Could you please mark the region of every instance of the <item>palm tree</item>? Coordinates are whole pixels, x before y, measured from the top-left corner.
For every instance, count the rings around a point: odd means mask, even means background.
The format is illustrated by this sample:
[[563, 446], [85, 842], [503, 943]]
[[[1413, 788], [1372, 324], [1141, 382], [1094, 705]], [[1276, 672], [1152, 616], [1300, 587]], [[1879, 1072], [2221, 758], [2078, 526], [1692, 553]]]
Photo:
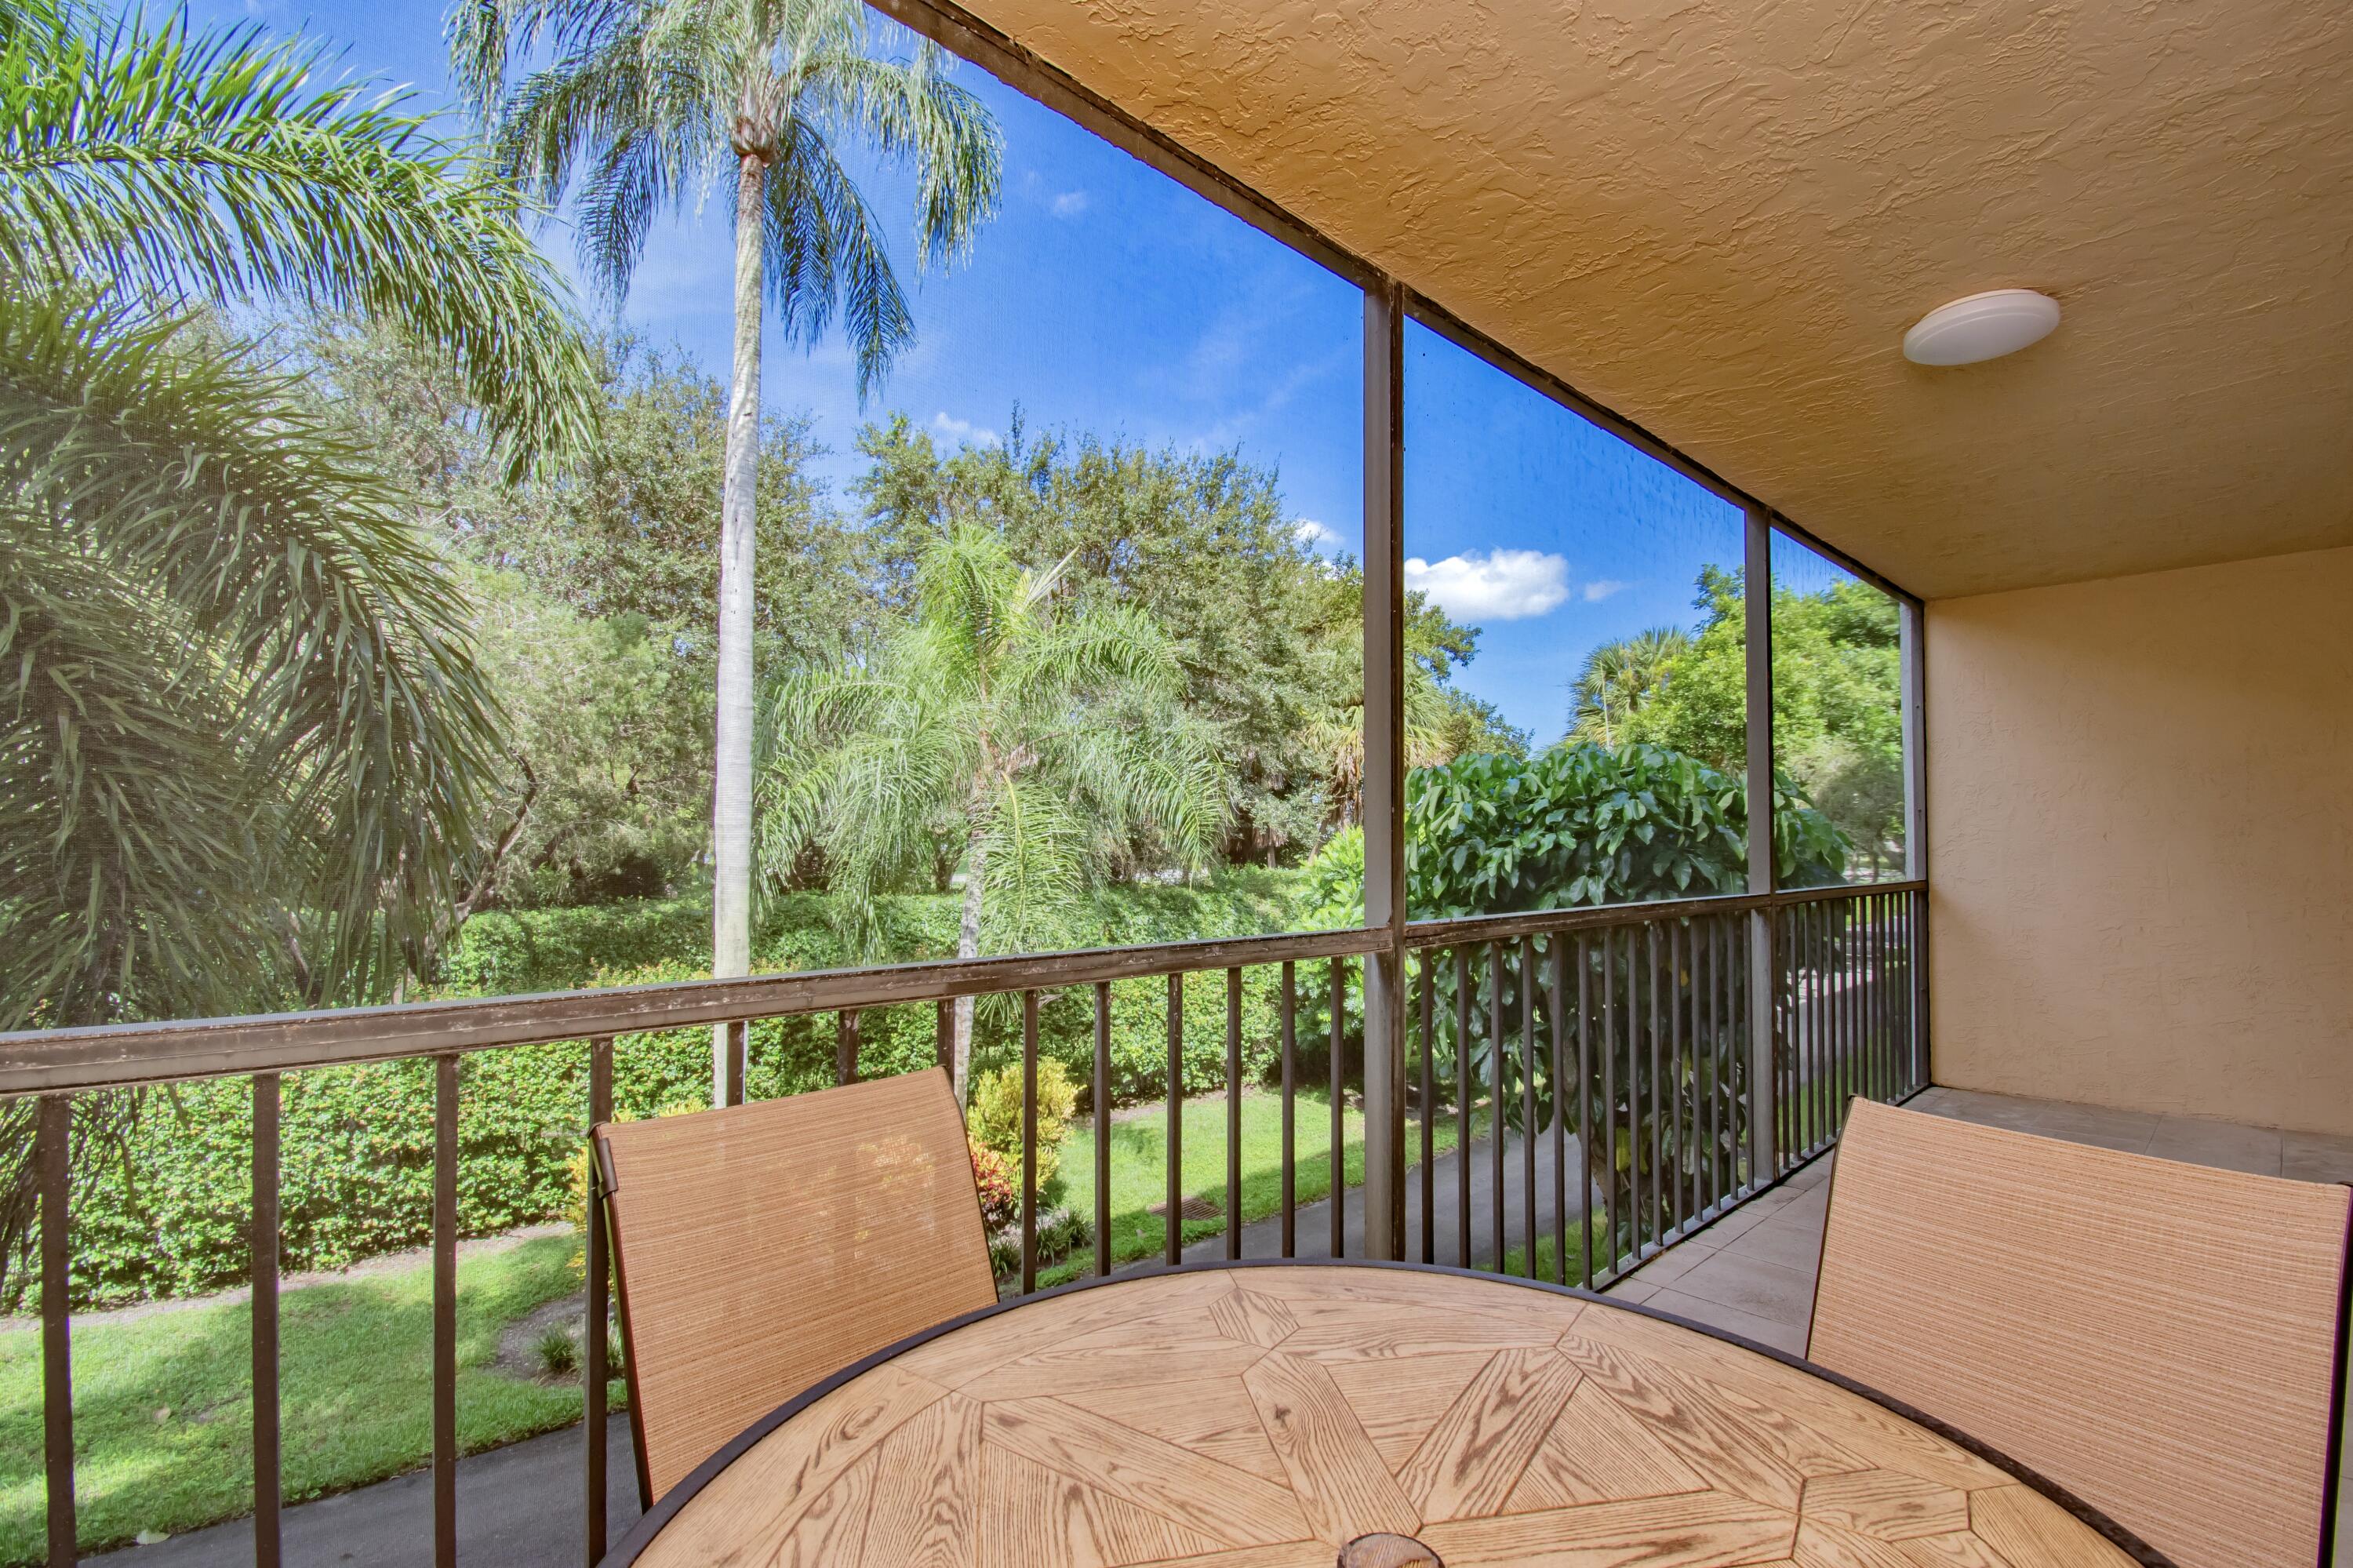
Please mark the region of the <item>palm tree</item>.
[[491, 707], [466, 649], [462, 609], [440, 567], [414, 543], [363, 452], [206, 306], [244, 301], [355, 312], [423, 338], [468, 382], [515, 470], [576, 451], [596, 417], [596, 378], [558, 281], [518, 227], [512, 189], [423, 133], [423, 121], [360, 85], [306, 86], [317, 52], [234, 31], [100, 19], [43, 0], [0, 0], [0, 1028], [231, 1010], [280, 997], [311, 1003], [363, 996], [413, 962], [464, 870], [497, 746]]
[[[875, 217], [841, 161], [839, 142], [859, 139], [914, 174], [916, 254], [923, 264], [945, 264], [964, 255], [997, 205], [1002, 154], [997, 126], [978, 100], [946, 79], [947, 58], [926, 41], [907, 62], [875, 57], [863, 0], [461, 0], [450, 14], [450, 48], [460, 82], [492, 130], [499, 163], [527, 188], [554, 202], [577, 179], [581, 259], [617, 298], [625, 292], [657, 214], [697, 204], [721, 173], [733, 174], [734, 237], [733, 360], [722, 491], [713, 832], [713, 975], [744, 975], [750, 968], [754, 696], [752, 593], [763, 302], [776, 310], [787, 334], [813, 344], [839, 308], [857, 362], [861, 399], [913, 335], [913, 321]], [[541, 49], [554, 58], [513, 85], [506, 81], [509, 55]], [[724, 1025], [714, 1038], [714, 1095], [723, 1088]]]
[[1622, 725], [1665, 687], [1675, 663], [1691, 647], [1691, 635], [1674, 627], [1660, 627], [1592, 649], [1573, 684], [1569, 739], [1613, 747], [1619, 743]]
[[[1226, 827], [1226, 782], [1209, 736], [1183, 710], [1184, 680], [1164, 633], [1132, 605], [1064, 605], [1063, 564], [1043, 572], [1021, 570], [996, 533], [966, 524], [931, 546], [916, 572], [917, 616], [864, 654], [781, 680], [769, 717], [776, 751], [763, 781], [765, 863], [786, 867], [805, 844], [821, 845], [835, 874], [852, 944], [866, 955], [877, 951], [876, 894], [909, 881], [928, 884], [936, 833], [947, 823], [960, 842], [964, 884], [956, 954], [1036, 949], [1068, 928], [1057, 922], [1091, 887], [1147, 849], [1159, 863], [1195, 867], [1207, 860]], [[961, 1098], [970, 1054], [972, 1001], [955, 1007], [953, 1075]]]
[[[317, 51], [266, 42], [258, 31], [103, 19], [65, 0], [0, 0], [0, 1030], [358, 1000], [425, 962], [435, 928], [473, 862], [484, 789], [497, 775], [495, 712], [467, 647], [463, 608], [439, 562], [417, 546], [357, 440], [322, 419], [298, 383], [224, 324], [214, 307], [243, 303], [348, 312], [417, 336], [463, 379], [513, 473], [575, 456], [595, 424], [597, 380], [560, 284], [518, 227], [512, 187], [427, 135], [424, 120], [360, 83], [310, 86]], [[20, 1256], [32, 1215], [29, 1100], [0, 1107], [0, 1273]], [[126, 1096], [78, 1097], [74, 1159], [86, 1160], [136, 1103]]]

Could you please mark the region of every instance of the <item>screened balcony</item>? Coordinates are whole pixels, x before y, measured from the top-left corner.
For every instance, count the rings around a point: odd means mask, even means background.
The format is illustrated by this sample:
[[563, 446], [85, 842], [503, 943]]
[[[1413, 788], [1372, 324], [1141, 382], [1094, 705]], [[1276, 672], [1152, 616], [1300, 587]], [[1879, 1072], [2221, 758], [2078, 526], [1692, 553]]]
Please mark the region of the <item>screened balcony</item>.
[[[1588, 1289], [1801, 1353], [1841, 1129], [1856, 1099], [2304, 1183], [2353, 1181], [2353, 832], [2346, 809], [2353, 521], [2342, 461], [2353, 427], [2347, 215], [2305, 187], [2343, 163], [2345, 21], [2310, 4], [2149, 19], [1993, 5], [1957, 19], [1711, 10], [1614, 19], [1521, 7], [1446, 19], [1393, 5], [1345, 16], [1230, 5], [1127, 8], [882, 0], [880, 8], [1308, 263], [1343, 302], [1363, 453], [1358, 897], [1331, 928], [248, 1017], [26, 1032], [0, 1038], [0, 1093], [37, 1101], [41, 1487], [49, 1561], [75, 1560], [76, 1410], [95, 1380], [76, 1353], [75, 1108], [128, 1088], [248, 1084], [249, 1204], [233, 1216], [250, 1255], [252, 1514], [120, 1554], [132, 1564], [353, 1560], [596, 1563], [638, 1516], [601, 1233], [583, 1230], [578, 1425], [505, 1446], [461, 1439], [460, 1249], [475, 1241], [470, 1134], [515, 1053], [560, 1065], [572, 1119], [538, 1131], [569, 1150], [626, 1103], [632, 1054], [659, 1036], [710, 1035], [712, 1105], [957, 1063], [985, 1031], [1018, 1118], [1038, 1115], [1041, 1063], [1074, 1063], [1068, 1206], [1050, 1202], [1033, 1118], [1010, 1163], [992, 1263], [1006, 1299], [1191, 1261], [1336, 1257], [1442, 1264]], [[1589, 896], [1567, 880], [1516, 906], [1441, 906], [1415, 874], [1477, 834], [1417, 828], [1409, 597], [1472, 546], [1427, 531], [1419, 503], [1510, 461], [1566, 488], [1583, 440], [1622, 444], [1680, 489], [1705, 560], [1807, 600], [1851, 591], [1891, 629], [1891, 829], [1830, 868], [1803, 859], [1801, 810], [1776, 783], [1795, 755], [1791, 631], [1779, 592], [1723, 596], [1713, 626], [1739, 654], [1729, 870], [1675, 894]], [[317, 1501], [280, 1497], [281, 1193], [303, 1160], [280, 1115], [301, 1078], [373, 1064], [409, 1075], [429, 1279], [428, 1467]], [[1947, 298], [2014, 284], [2057, 297], [2063, 324], [2017, 357], [1940, 372], [1903, 359], [1902, 330]], [[1513, 456], [1470, 444], [1493, 408], [1526, 423]], [[1149, 1160], [1152, 1202], [1133, 1213], [1127, 1162]]]

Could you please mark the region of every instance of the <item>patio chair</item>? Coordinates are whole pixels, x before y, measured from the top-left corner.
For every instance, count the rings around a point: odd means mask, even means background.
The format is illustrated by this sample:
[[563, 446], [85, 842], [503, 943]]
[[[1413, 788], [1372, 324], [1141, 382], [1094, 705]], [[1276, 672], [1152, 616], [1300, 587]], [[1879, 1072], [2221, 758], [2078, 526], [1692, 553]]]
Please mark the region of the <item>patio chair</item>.
[[1808, 1356], [1989, 1444], [2110, 1515], [2182, 1568], [2306, 1568], [2329, 1563], [2347, 1331], [2349, 1190], [2184, 1164], [1856, 1101], [1835, 1159]]
[[592, 1134], [616, 1273], [640, 1498], [648, 1506], [756, 1419], [828, 1375], [922, 1329], [997, 1300], [963, 1121], [944, 1073], [936, 1068], [769, 1101], [667, 1118], [600, 1125]]

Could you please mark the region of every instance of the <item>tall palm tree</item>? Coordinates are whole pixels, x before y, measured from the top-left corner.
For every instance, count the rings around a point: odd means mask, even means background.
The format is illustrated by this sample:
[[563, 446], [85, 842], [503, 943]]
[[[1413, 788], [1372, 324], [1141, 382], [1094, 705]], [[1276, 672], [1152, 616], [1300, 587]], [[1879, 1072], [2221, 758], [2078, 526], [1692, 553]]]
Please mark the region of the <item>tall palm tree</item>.
[[1572, 686], [1569, 739], [1611, 747], [1618, 745], [1623, 725], [1666, 685], [1675, 662], [1691, 649], [1691, 635], [1677, 627], [1659, 627], [1597, 647], [1588, 653]]
[[[860, 141], [913, 173], [916, 256], [926, 266], [958, 260], [995, 209], [1000, 179], [1001, 137], [978, 99], [946, 79], [947, 58], [925, 42], [905, 61], [877, 57], [863, 0], [461, 0], [450, 15], [449, 43], [459, 81], [491, 128], [499, 162], [527, 188], [554, 202], [577, 179], [581, 259], [617, 298], [625, 292], [656, 216], [698, 204], [720, 175], [732, 175], [734, 221], [733, 357], [722, 493], [713, 831], [713, 975], [748, 973], [752, 881], [754, 526], [764, 300], [790, 336], [813, 344], [839, 309], [856, 357], [861, 399], [913, 335], [913, 323], [876, 218], [840, 158], [843, 140]], [[506, 80], [510, 57], [544, 49], [553, 58], [515, 83]], [[714, 1095], [723, 1088], [724, 1025], [714, 1041]]]
[[[966, 524], [928, 550], [916, 573], [917, 616], [860, 657], [791, 674], [779, 683], [770, 717], [776, 750], [764, 779], [765, 863], [786, 867], [807, 843], [823, 847], [845, 900], [853, 945], [873, 952], [875, 895], [903, 881], [928, 881], [936, 834], [944, 821], [960, 838], [964, 877], [957, 956], [1039, 948], [1065, 928], [1056, 921], [1097, 880], [1148, 843], [1164, 862], [1195, 867], [1208, 857], [1226, 827], [1226, 783], [1209, 736], [1183, 712], [1184, 680], [1165, 635], [1149, 617], [1130, 605], [1059, 605], [1063, 569], [1023, 571], [994, 532]], [[961, 1098], [970, 1058], [972, 999], [965, 998], [955, 1008], [953, 1075]]]

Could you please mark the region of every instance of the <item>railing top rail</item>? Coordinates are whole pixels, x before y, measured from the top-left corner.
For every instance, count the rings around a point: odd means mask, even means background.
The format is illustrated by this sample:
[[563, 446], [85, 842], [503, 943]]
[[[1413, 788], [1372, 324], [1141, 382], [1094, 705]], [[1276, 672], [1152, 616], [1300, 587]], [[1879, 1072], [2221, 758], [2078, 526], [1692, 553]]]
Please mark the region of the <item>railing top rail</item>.
[[[982, 995], [1369, 953], [1385, 946], [1386, 931], [1353, 929], [1204, 940], [1038, 955], [923, 961], [860, 969], [686, 981], [503, 998], [451, 1000], [306, 1012], [0, 1033], [0, 1097], [310, 1068]], [[1406, 945], [1413, 948], [1754, 908], [1853, 895], [1918, 890], [1926, 883], [1905, 882], [1417, 922], [1407, 927]]]
[[1891, 881], [1867, 884], [1845, 884], [1764, 894], [1730, 895], [1416, 921], [1407, 926], [1406, 947], [1416, 949], [1693, 917], [1728, 915], [1800, 903], [1926, 890], [1926, 881]]

